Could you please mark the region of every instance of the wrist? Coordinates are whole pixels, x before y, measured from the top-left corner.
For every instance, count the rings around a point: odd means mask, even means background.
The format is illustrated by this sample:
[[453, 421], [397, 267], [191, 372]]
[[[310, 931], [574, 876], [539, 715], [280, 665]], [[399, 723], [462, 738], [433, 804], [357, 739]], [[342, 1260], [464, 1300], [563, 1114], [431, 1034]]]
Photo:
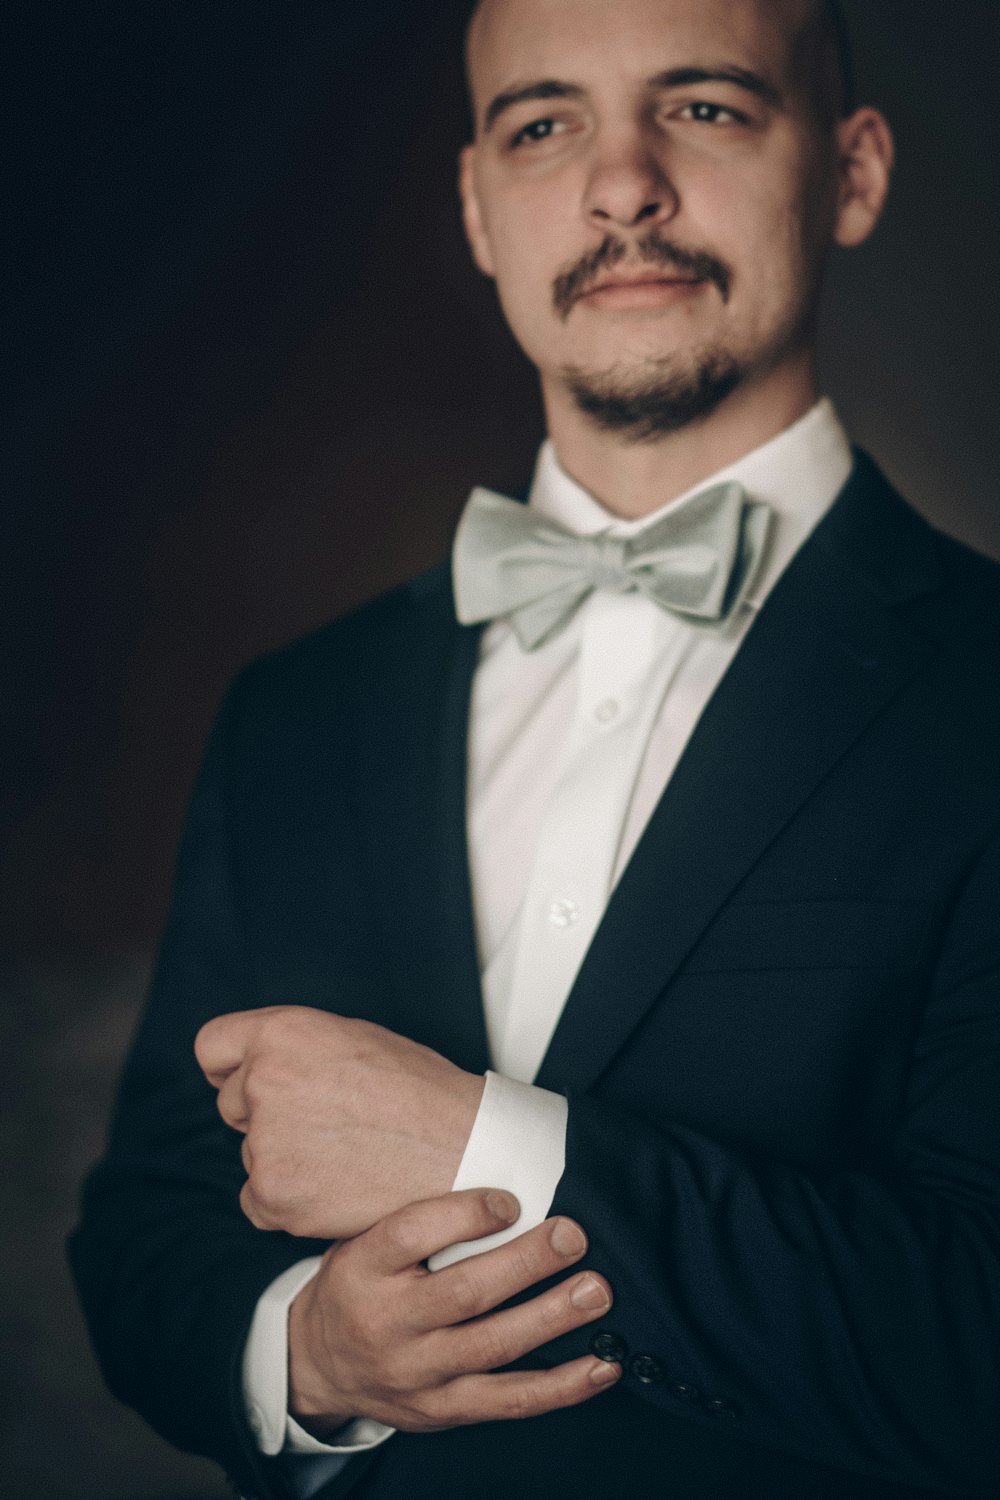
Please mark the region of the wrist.
[[484, 1075], [477, 1075], [461, 1071], [459, 1075], [459, 1082], [454, 1092], [449, 1133], [450, 1148], [448, 1154], [449, 1175], [445, 1191], [450, 1190], [475, 1124], [484, 1093], [486, 1080]]
[[479, 1074], [463, 1073], [461, 1137], [461, 1147], [463, 1151], [474, 1126], [483, 1097], [486, 1083], [485, 1075]]
[[297, 1423], [313, 1436], [322, 1440], [359, 1415], [349, 1410], [342, 1410], [331, 1390], [325, 1362], [314, 1353], [315, 1335], [321, 1321], [315, 1279], [307, 1284], [291, 1303], [288, 1316], [288, 1381], [287, 1410]]

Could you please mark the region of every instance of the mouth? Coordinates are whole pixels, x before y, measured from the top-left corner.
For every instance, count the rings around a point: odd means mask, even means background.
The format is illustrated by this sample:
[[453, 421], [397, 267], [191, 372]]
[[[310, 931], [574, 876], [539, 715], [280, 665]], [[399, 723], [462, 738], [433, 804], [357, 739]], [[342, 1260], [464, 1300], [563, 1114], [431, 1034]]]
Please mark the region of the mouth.
[[624, 309], [664, 307], [688, 300], [705, 286], [704, 278], [688, 275], [648, 273], [640, 276], [614, 275], [607, 277], [580, 295], [579, 300], [583, 305], [595, 308]]

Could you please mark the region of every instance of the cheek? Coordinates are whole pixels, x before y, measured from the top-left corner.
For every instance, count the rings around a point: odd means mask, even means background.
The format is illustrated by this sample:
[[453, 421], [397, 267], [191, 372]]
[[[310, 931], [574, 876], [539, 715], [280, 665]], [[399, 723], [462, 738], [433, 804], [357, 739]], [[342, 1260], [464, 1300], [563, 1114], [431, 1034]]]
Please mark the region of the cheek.
[[542, 293], [548, 301], [556, 275], [585, 250], [577, 220], [569, 210], [565, 201], [566, 193], [553, 181], [544, 180], [510, 186], [492, 198], [484, 215], [484, 223], [492, 249], [498, 277], [507, 285], [512, 300], [535, 299]]
[[831, 244], [836, 206], [835, 185], [815, 162], [803, 160], [793, 163], [794, 169], [789, 171], [785, 196], [775, 208], [776, 232], [780, 234], [784, 258], [807, 296], [812, 296]]
[[744, 290], [769, 286], [798, 284], [821, 254], [831, 231], [828, 193], [815, 168], [794, 143], [764, 160], [750, 157], [702, 177], [695, 200], [690, 194], [684, 203], [693, 223], [705, 226], [705, 244], [733, 267], [744, 283]]
[[515, 334], [522, 343], [530, 343], [533, 334], [545, 327], [549, 333], [555, 316], [553, 301], [553, 283], [561, 267], [560, 261], [543, 240], [526, 230], [522, 235], [507, 233], [493, 242], [496, 289], [506, 316]]
[[799, 306], [810, 301], [819, 275], [823, 238], [821, 226], [809, 203], [787, 194], [762, 194], [752, 201], [743, 203], [739, 219], [744, 229], [733, 262], [742, 285], [744, 297], [765, 316], [779, 317], [783, 308], [793, 318]]

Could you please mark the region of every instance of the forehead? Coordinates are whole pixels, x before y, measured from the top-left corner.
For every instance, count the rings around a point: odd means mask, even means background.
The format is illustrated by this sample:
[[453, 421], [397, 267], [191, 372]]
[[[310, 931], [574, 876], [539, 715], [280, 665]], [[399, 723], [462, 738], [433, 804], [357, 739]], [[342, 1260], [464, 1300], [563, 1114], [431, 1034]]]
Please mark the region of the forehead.
[[483, 0], [472, 24], [469, 40], [470, 84], [478, 111], [494, 93], [516, 82], [551, 76], [588, 87], [641, 79], [673, 66], [734, 64], [752, 69], [787, 87], [797, 82], [793, 76], [796, 42], [809, 15], [809, 0]]

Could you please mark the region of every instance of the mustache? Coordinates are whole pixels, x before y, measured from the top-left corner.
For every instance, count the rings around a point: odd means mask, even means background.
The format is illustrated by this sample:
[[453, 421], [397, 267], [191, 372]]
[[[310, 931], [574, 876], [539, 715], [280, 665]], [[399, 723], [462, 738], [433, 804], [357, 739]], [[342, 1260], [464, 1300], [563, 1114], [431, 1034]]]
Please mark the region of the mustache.
[[[731, 288], [732, 274], [725, 264], [707, 252], [691, 250], [662, 238], [655, 230], [636, 241], [636, 248], [642, 263], [679, 271], [696, 279], [710, 282], [716, 286], [724, 302], [728, 302]], [[626, 242], [608, 234], [599, 246], [558, 276], [553, 285], [554, 307], [564, 322], [575, 302], [589, 290], [601, 273], [615, 268], [629, 255], [629, 248]]]

